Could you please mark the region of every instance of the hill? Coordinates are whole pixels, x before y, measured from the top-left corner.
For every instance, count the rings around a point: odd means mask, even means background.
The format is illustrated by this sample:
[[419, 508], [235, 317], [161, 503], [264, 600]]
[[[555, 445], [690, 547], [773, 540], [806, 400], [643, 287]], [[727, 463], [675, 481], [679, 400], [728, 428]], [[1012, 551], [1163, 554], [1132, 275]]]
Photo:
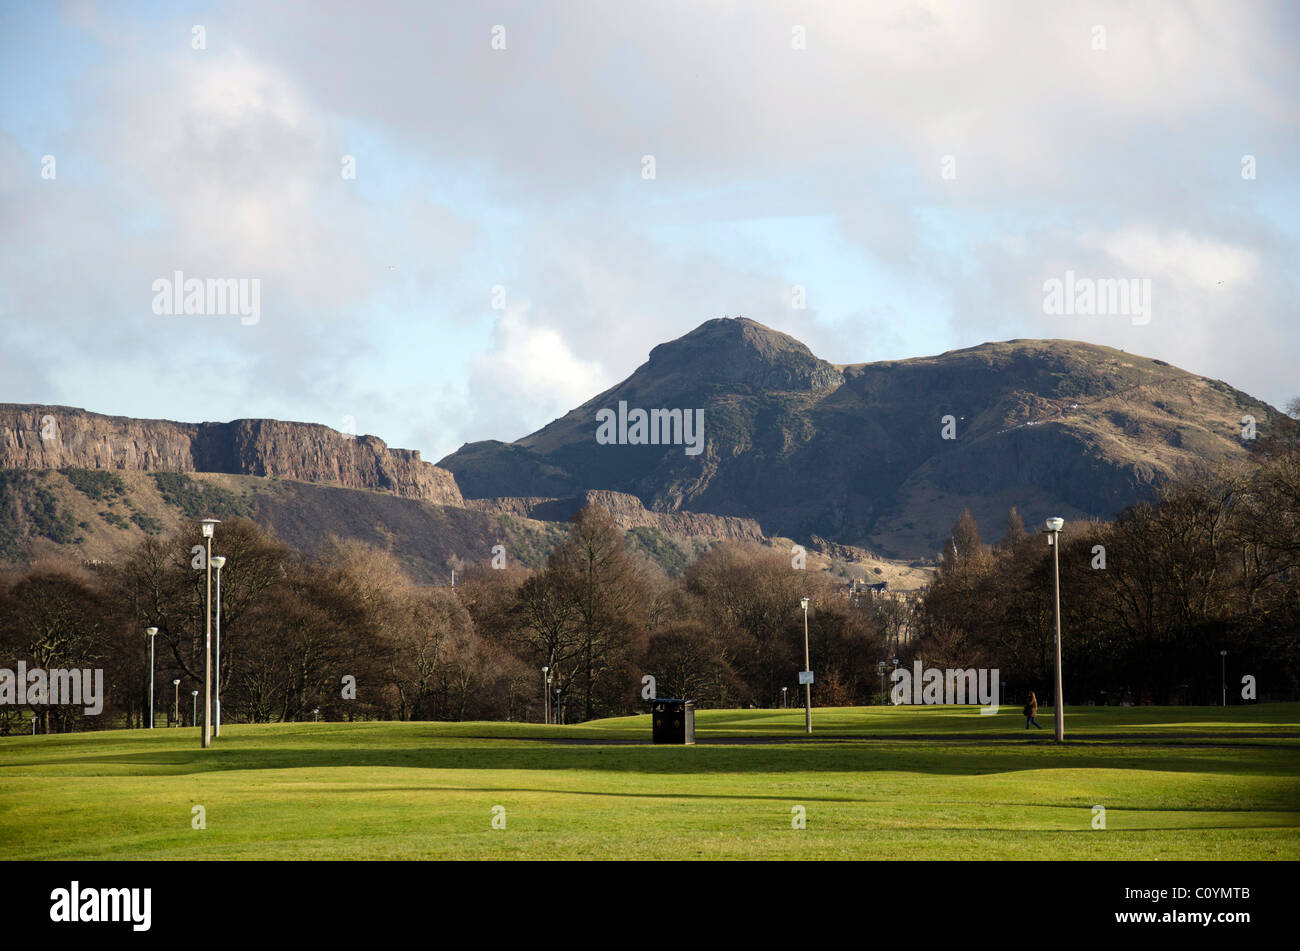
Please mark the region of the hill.
[[[354, 436], [315, 424], [256, 419], [194, 424], [107, 416], [62, 406], [0, 404], [0, 561], [23, 561], [60, 551], [102, 560], [144, 533], [165, 530], [185, 519], [228, 510], [254, 518], [293, 545], [311, 549], [330, 533], [367, 540], [398, 553], [416, 579], [442, 579], [451, 557], [474, 564], [502, 543], [524, 564], [536, 566], [571, 515], [592, 501], [608, 508], [633, 545], [674, 573], [716, 540], [804, 545], [823, 556], [817, 566], [916, 587], [924, 577], [897, 562], [932, 559], [967, 506], [993, 538], [1012, 505], [1031, 523], [1049, 515], [1110, 517], [1186, 467], [1243, 458], [1242, 416], [1252, 415], [1265, 436], [1279, 412], [1239, 390], [1147, 357], [1071, 340], [1013, 340], [902, 361], [837, 365], [818, 358], [800, 341], [745, 318], [710, 320], [677, 340], [659, 345], [630, 377], [523, 439], [470, 443], [434, 465], [373, 435]], [[636, 413], [670, 410], [649, 420], [654, 438], [639, 439]]]
[[446, 583], [451, 562], [490, 564], [494, 546], [504, 545], [508, 562], [539, 568], [577, 510], [591, 501], [610, 509], [632, 546], [674, 573], [715, 540], [763, 542], [762, 532], [754, 521], [708, 515], [648, 512], [634, 496], [595, 492], [569, 498], [464, 500], [451, 473], [421, 460], [418, 452], [391, 448], [375, 436], [351, 436], [320, 425], [267, 420], [193, 424], [108, 416], [61, 406], [0, 405], [0, 564], [21, 564], [47, 557], [71, 556], [85, 562], [111, 561], [146, 535], [172, 531], [184, 521], [209, 516], [250, 518], [296, 548], [312, 552], [331, 535], [357, 539], [392, 552], [418, 583]]
[[[655, 512], [688, 511], [755, 519], [767, 535], [825, 539], [902, 559], [934, 556], [963, 507], [995, 533], [1013, 504], [1030, 522], [1054, 513], [1068, 518], [1111, 517], [1184, 467], [1245, 457], [1241, 417], [1251, 414], [1263, 434], [1279, 411], [1229, 385], [1181, 370], [1163, 361], [1088, 343], [1059, 340], [1013, 340], [907, 360], [837, 366], [820, 359], [795, 339], [745, 318], [711, 320], [677, 340], [658, 346], [630, 377], [530, 435], [511, 443], [473, 442], [441, 460], [466, 497], [575, 495], [600, 488], [634, 495]], [[597, 439], [598, 412], [623, 408], [702, 410], [705, 430], [702, 452], [692, 456], [679, 444], [605, 444]]]
[[379, 491], [358, 490], [270, 477], [215, 474], [66, 469], [62, 470], [0, 471], [0, 563], [25, 563], [48, 557], [71, 556], [86, 562], [110, 562], [147, 535], [174, 531], [183, 523], [207, 516], [251, 519], [297, 549], [314, 552], [330, 535], [363, 541], [393, 553], [417, 583], [444, 584], [449, 580], [449, 560], [455, 557], [465, 564], [490, 563], [492, 546], [504, 544], [509, 559], [529, 567], [538, 567], [563, 533], [562, 525], [509, 515], [492, 515], [459, 506], [441, 505]]

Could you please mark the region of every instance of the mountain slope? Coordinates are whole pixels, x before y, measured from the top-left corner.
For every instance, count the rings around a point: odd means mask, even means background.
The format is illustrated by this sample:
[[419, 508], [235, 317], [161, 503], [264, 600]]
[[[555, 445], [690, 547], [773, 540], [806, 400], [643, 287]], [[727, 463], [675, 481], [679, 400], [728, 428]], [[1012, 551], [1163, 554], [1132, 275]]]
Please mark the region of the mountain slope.
[[105, 416], [70, 407], [0, 404], [0, 566], [69, 555], [83, 561], [111, 561], [148, 534], [168, 533], [185, 521], [208, 516], [250, 518], [298, 549], [313, 551], [331, 534], [376, 545], [393, 553], [417, 582], [444, 583], [452, 557], [466, 565], [491, 563], [493, 546], [504, 545], [508, 562], [539, 568], [578, 508], [591, 501], [609, 508], [634, 545], [672, 571], [714, 540], [762, 541], [757, 522], [711, 515], [647, 512], [633, 496], [608, 493], [532, 499], [464, 500], [451, 473], [422, 461], [418, 452], [390, 448], [374, 436], [351, 437], [320, 425], [269, 420], [195, 424]]
[[[470, 443], [437, 464], [454, 473], [465, 497], [577, 494], [598, 488], [631, 493], [655, 511], [684, 510], [757, 519], [766, 534], [805, 538], [815, 535], [901, 557], [932, 556], [964, 506], [994, 533], [1012, 504], [1031, 520], [1050, 514], [1112, 516], [1183, 466], [1242, 457], [1242, 415], [1253, 414], [1262, 433], [1278, 411], [1222, 382], [1200, 377], [1156, 360], [1093, 344], [1056, 340], [1014, 340], [908, 360], [837, 367], [820, 360], [796, 340], [748, 319], [712, 320], [676, 341], [660, 345], [629, 378], [531, 435], [512, 443]], [[621, 400], [630, 408], [703, 409], [706, 442], [700, 455], [688, 455], [680, 445], [606, 445], [596, 440], [598, 410], [616, 409]], [[953, 416], [953, 439], [943, 439], [944, 416]]]
[[418, 583], [445, 584], [449, 578], [448, 561], [453, 555], [466, 565], [491, 563], [493, 545], [504, 545], [508, 562], [539, 568], [551, 547], [563, 536], [563, 526], [518, 516], [489, 514], [457, 506], [440, 505], [380, 491], [360, 490], [276, 478], [238, 475], [97, 470], [0, 470], [0, 563], [19, 563], [71, 554], [84, 561], [113, 561], [147, 535], [171, 532], [187, 522], [210, 515], [223, 519], [248, 517], [298, 550], [315, 551], [331, 536], [360, 540], [391, 552]]

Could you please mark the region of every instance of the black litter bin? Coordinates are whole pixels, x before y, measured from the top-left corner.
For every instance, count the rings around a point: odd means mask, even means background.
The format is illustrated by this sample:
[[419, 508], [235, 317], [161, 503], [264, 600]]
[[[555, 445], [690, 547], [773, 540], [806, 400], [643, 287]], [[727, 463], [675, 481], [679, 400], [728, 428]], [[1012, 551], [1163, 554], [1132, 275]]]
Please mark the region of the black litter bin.
[[681, 699], [665, 699], [654, 699], [652, 706], [652, 734], [654, 743], [684, 744], [691, 745], [695, 744], [694, 731], [694, 705], [692, 701]]

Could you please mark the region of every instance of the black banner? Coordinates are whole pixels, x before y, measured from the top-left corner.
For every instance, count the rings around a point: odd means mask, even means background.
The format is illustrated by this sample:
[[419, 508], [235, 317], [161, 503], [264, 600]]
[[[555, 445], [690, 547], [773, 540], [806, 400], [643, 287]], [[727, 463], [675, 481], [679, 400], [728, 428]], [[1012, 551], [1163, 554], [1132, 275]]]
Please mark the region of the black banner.
[[[677, 936], [695, 944], [706, 938], [837, 940], [845, 928], [868, 939], [895, 937], [917, 942], [986, 937], [989, 945], [1042, 939], [1048, 929], [1069, 936], [1140, 934], [1184, 939], [1195, 933], [1229, 943], [1268, 927], [1275, 934], [1292, 916], [1283, 912], [1295, 863], [1162, 862], [628, 863], [177, 862], [8, 862], [3, 902], [7, 936], [75, 934], [80, 940], [106, 934], [129, 941], [163, 938], [239, 939], [372, 937], [392, 930], [429, 929], [432, 937], [468, 930], [496, 940], [516, 930], [523, 939], [643, 943]], [[682, 932], [686, 912], [695, 922]]]

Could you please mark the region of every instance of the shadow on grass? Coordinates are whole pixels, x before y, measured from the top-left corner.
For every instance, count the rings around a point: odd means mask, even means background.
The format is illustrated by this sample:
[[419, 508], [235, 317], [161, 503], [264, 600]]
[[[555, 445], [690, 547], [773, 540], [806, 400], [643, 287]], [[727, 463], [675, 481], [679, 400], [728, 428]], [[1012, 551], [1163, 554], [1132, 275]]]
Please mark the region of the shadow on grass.
[[[812, 795], [801, 792], [787, 792], [780, 794], [702, 793], [675, 791], [643, 792], [508, 786], [467, 786], [459, 785], [435, 786], [372, 785], [366, 784], [342, 788], [326, 787], [312, 793], [336, 795], [367, 795], [387, 792], [441, 794], [451, 792], [466, 793], [575, 796], [665, 800], [752, 801], [787, 804], [800, 802], [871, 804], [904, 807], [897, 799], [876, 796]], [[1236, 806], [1191, 807], [1187, 806], [1109, 806], [1107, 814], [1113, 817], [1127, 813], [1224, 814], [1300, 814], [1300, 809], [1262, 804], [1254, 807]], [[941, 799], [925, 801], [932, 806], [946, 808], [959, 807], [1016, 809], [1028, 811], [1043, 810], [1075, 810], [1087, 817], [1092, 806], [1068, 802], [1007, 802]]]
[[721, 773], [758, 774], [850, 772], [899, 772], [962, 776], [1010, 773], [1026, 770], [1101, 769], [1262, 776], [1294, 780], [1300, 776], [1300, 760], [1291, 746], [1241, 749], [1238, 756], [1225, 749], [1207, 750], [1175, 746], [1136, 749], [1100, 748], [1098, 744], [1056, 746], [1050, 743], [985, 746], [966, 744], [917, 748], [911, 741], [840, 743], [817, 745], [726, 745], [686, 747], [517, 743], [508, 746], [400, 747], [241, 747], [234, 738], [208, 750], [127, 751], [90, 755], [52, 756], [0, 764], [0, 778], [12, 770], [39, 772], [45, 766], [119, 770], [141, 775], [164, 775], [247, 770], [356, 768], [413, 768], [451, 770], [580, 770], [677, 775]]

